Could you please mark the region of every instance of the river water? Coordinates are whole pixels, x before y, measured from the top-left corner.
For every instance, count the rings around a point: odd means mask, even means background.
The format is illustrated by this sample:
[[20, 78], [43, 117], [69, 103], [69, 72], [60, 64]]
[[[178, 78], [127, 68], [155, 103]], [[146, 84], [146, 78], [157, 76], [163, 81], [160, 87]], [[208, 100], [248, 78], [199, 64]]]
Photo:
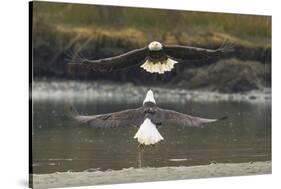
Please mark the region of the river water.
[[159, 131], [165, 140], [154, 147], [147, 147], [142, 154], [137, 147], [137, 141], [133, 138], [138, 128], [125, 127], [121, 128], [99, 129], [86, 127], [68, 118], [66, 115], [68, 108], [72, 105], [80, 112], [86, 114], [97, 114], [113, 112], [131, 108], [139, 107], [142, 103], [143, 98], [138, 98], [134, 101], [109, 99], [105, 100], [93, 99], [77, 100], [73, 98], [65, 98], [61, 97], [60, 99], [46, 98], [33, 100], [33, 119], [32, 136], [33, 172], [39, 174], [72, 171], [95, 171], [118, 170], [131, 167], [151, 167], [184, 166], [203, 165], [213, 163], [227, 163], [261, 161], [271, 160], [271, 102], [254, 103], [245, 101], [204, 101], [204, 102], [188, 100], [179, 103], [168, 100], [159, 102], [158, 106], [197, 116], [209, 118], [215, 118], [223, 116], [228, 116], [227, 120], [211, 124], [203, 128], [160, 127]]

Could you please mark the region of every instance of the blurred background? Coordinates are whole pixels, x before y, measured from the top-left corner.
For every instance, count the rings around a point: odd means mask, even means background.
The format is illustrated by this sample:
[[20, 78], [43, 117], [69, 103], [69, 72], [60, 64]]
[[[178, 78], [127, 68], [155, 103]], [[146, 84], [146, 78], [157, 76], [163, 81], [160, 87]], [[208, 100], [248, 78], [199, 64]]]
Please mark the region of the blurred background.
[[[271, 86], [271, 16], [264, 16], [229, 14], [185, 11], [168, 10], [103, 6], [58, 3], [36, 2], [33, 6], [33, 75], [35, 80], [58, 80], [62, 79], [83, 80], [116, 81], [148, 86], [173, 87], [188, 89], [203, 89], [230, 93], [247, 91]], [[208, 61], [197, 63], [188, 62], [177, 65], [173, 71], [164, 75], [150, 74], [136, 66], [125, 70], [108, 73], [103, 73], [84, 70], [72, 70], [71, 72], [67, 69], [66, 52], [80, 53], [90, 59], [98, 59], [120, 54], [133, 49], [145, 46], [150, 42], [155, 40], [168, 44], [179, 44], [216, 49], [226, 41], [234, 45], [235, 53], [230, 57], [225, 56], [220, 60], [210, 65]]]

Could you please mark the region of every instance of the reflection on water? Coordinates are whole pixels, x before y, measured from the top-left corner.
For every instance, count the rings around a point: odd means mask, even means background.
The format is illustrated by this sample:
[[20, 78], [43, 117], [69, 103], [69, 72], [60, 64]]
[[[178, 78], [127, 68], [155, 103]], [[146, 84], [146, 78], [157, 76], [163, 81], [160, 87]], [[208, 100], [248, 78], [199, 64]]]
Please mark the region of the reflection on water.
[[[89, 128], [78, 124], [65, 116], [65, 110], [71, 105], [66, 102], [54, 102], [50, 100], [43, 101], [35, 101], [33, 107], [33, 114], [34, 118], [33, 125], [33, 165], [34, 173], [46, 173], [70, 171], [77, 171], [116, 170], [131, 167], [152, 167], [175, 166], [186, 166], [206, 164], [217, 162], [242, 162], [271, 160], [271, 107], [270, 103], [262, 104], [248, 104], [245, 102], [219, 102], [205, 103], [191, 102], [179, 104], [167, 104], [163, 103], [159, 104], [160, 107], [172, 109], [188, 114], [211, 118], [227, 115], [229, 119], [225, 121], [211, 124], [210, 127], [201, 128], [159, 127], [160, 134], [164, 137], [164, 141], [153, 147], [147, 147], [142, 155], [137, 148], [137, 142], [133, 137], [138, 128], [122, 128], [100, 129]], [[87, 114], [96, 114], [112, 112], [130, 108], [135, 108], [142, 104], [141, 101], [131, 104], [116, 102], [97, 102], [82, 101], [72, 104], [81, 112]]]

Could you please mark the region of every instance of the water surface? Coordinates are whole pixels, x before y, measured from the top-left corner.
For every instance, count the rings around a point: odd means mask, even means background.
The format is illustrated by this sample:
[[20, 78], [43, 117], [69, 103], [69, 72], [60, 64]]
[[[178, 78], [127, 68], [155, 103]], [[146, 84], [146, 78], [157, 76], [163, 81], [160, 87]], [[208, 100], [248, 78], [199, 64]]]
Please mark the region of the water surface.
[[142, 104], [141, 99], [133, 103], [126, 103], [126, 101], [95, 101], [91, 100], [79, 101], [71, 101], [65, 100], [61, 101], [45, 100], [37, 100], [33, 102], [33, 115], [34, 117], [32, 134], [33, 140], [33, 169], [34, 173], [47, 173], [71, 171], [96, 171], [117, 170], [132, 167], [154, 167], [177, 166], [185, 166], [200, 165], [214, 163], [227, 163], [261, 161], [271, 160], [271, 107], [270, 103], [258, 103], [256, 104], [244, 102], [192, 102], [176, 103], [166, 102], [158, 103], [159, 107], [167, 108], [194, 115], [210, 118], [215, 118], [227, 115], [229, 119], [221, 122], [210, 124], [208, 127], [202, 128], [160, 127], [159, 130], [164, 139], [164, 141], [154, 147], [147, 147], [142, 155], [137, 148], [137, 142], [133, 137], [138, 129], [132, 127], [104, 129], [96, 129], [87, 127], [79, 124], [65, 116], [66, 111], [72, 103], [78, 111], [87, 114], [96, 114], [112, 112], [122, 110], [129, 108], [135, 108]]

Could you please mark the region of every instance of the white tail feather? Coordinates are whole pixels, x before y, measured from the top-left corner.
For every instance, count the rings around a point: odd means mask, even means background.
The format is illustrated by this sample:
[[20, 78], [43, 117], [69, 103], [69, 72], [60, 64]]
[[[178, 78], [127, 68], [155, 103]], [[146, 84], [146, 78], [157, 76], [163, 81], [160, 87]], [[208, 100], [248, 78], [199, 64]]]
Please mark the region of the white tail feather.
[[149, 60], [146, 60], [144, 64], [141, 65], [141, 69], [142, 68], [148, 72], [152, 73], [156, 73], [163, 74], [168, 71], [170, 71], [174, 68], [174, 64], [178, 63], [178, 62], [172, 59], [168, 58], [168, 59], [161, 62], [157, 62], [155, 63]]
[[157, 129], [155, 124], [153, 124], [149, 118], [146, 118], [135, 135], [134, 138], [137, 139], [140, 144], [149, 145], [155, 144], [162, 140], [163, 140], [163, 138]]

